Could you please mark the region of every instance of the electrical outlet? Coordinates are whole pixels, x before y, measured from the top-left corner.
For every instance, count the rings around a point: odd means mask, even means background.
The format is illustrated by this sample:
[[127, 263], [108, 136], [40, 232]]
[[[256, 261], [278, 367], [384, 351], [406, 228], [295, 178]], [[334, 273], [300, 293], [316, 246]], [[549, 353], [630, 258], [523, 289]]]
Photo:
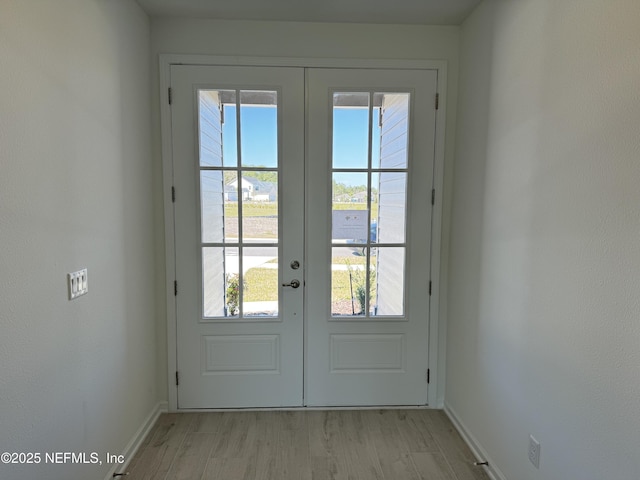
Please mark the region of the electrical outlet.
[[69, 273], [67, 276], [68, 280], [69, 300], [72, 300], [88, 292], [88, 271], [86, 268], [77, 272]]
[[529, 442], [528, 455], [529, 459], [533, 465], [537, 468], [539, 468], [540, 456], [540, 444], [531, 434], [529, 437]]

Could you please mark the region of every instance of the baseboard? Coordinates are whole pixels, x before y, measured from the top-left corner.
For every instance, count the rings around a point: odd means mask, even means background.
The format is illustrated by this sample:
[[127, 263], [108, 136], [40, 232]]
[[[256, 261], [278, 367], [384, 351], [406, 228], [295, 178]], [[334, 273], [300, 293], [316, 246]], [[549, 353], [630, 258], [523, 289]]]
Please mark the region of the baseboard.
[[461, 421], [453, 409], [445, 402], [444, 411], [460, 434], [463, 439], [467, 444], [478, 461], [483, 462], [488, 462], [488, 465], [483, 466], [486, 472], [492, 480], [507, 480], [500, 470], [490, 458], [488, 454]]
[[145, 438], [152, 429], [161, 413], [168, 411], [168, 403], [166, 401], [157, 403], [147, 416], [122, 452], [125, 462], [122, 464], [114, 464], [105, 477], [105, 480], [113, 480], [115, 473], [125, 472], [130, 461], [134, 456]]

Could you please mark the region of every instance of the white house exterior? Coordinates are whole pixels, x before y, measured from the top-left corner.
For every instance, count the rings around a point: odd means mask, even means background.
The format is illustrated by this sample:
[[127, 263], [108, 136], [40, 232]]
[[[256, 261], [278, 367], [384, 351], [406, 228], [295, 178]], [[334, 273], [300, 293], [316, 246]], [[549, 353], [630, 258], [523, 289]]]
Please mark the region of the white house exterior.
[[[245, 177], [247, 176], [241, 178], [242, 199], [245, 200], [263, 202], [272, 202], [277, 200], [277, 187], [275, 183], [261, 181], [252, 177]], [[238, 180], [234, 180], [225, 186], [225, 200], [230, 201], [237, 201], [238, 197], [237, 191], [238, 189]]]

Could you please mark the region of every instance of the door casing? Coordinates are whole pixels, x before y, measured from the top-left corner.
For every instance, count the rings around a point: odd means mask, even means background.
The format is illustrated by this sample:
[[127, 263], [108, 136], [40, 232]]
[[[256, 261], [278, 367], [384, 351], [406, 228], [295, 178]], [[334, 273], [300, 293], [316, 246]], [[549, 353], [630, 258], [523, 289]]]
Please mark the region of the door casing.
[[429, 336], [429, 353], [430, 387], [428, 391], [428, 406], [435, 408], [443, 407], [445, 355], [444, 340], [441, 334], [443, 321], [440, 316], [440, 294], [443, 290], [439, 280], [443, 266], [441, 260], [445, 142], [447, 65], [445, 60], [418, 60], [310, 59], [279, 57], [237, 57], [160, 54], [160, 85], [159, 98], [160, 102], [163, 178], [163, 195], [165, 230], [165, 285], [167, 320], [167, 369], [168, 411], [178, 411], [176, 378], [177, 364], [177, 320], [174, 284], [176, 265], [175, 261], [174, 220], [172, 195], [173, 179], [173, 164], [171, 142], [170, 77], [171, 65], [215, 65], [333, 68], [418, 69], [436, 70], [438, 77], [437, 99], [438, 107], [436, 122], [433, 186], [435, 192], [431, 231], [431, 269], [430, 276], [432, 284], [430, 307]]

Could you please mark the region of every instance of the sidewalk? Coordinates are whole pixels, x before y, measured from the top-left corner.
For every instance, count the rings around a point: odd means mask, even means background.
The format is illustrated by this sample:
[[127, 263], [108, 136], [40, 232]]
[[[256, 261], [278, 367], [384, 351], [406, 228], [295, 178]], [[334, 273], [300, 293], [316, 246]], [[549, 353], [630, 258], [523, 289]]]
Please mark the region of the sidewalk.
[[[276, 263], [268, 263], [275, 259], [275, 257], [267, 256], [245, 256], [243, 260], [243, 273], [246, 274], [248, 270], [254, 268], [275, 269], [277, 270], [279, 265]], [[232, 256], [228, 256], [226, 259], [226, 265], [227, 273], [236, 274], [239, 272], [238, 257]], [[349, 266], [342, 264], [332, 264], [332, 271], [348, 271], [349, 269], [356, 271], [360, 271], [364, 270], [364, 265], [353, 265]]]
[[278, 312], [278, 301], [259, 301], [255, 302], [244, 302], [244, 315], [258, 314], [274, 316], [277, 316]]

